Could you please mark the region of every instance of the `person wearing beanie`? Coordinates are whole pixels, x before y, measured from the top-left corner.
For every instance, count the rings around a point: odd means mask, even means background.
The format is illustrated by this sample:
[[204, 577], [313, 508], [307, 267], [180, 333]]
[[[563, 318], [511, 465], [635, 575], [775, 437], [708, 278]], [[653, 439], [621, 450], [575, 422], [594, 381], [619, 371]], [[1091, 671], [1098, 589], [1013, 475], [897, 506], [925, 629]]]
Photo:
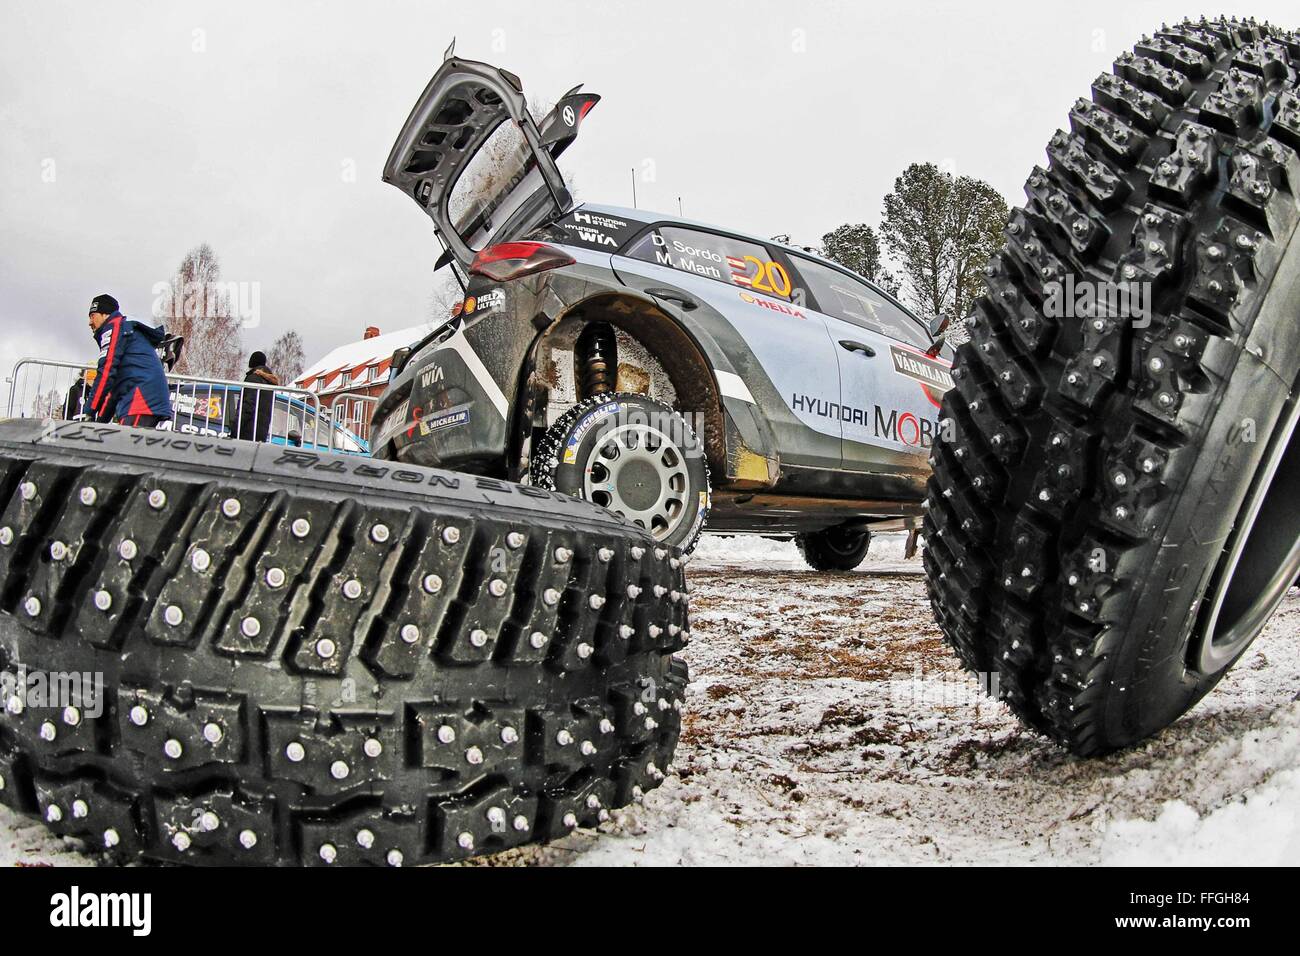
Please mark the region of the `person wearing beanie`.
[[[245, 387], [241, 394], [240, 426], [237, 438], [259, 442], [266, 442], [270, 436], [275, 393], [273, 389]], [[243, 381], [254, 386], [277, 386], [281, 384], [279, 379], [267, 365], [267, 357], [263, 351], [254, 351], [250, 357], [248, 370]]]
[[95, 422], [112, 422], [133, 427], [154, 428], [172, 416], [169, 388], [164, 368], [156, 350], [166, 336], [165, 330], [129, 318], [121, 313], [118, 301], [112, 295], [100, 294], [90, 302], [88, 324], [100, 351], [93, 389], [88, 389], [82, 413]]

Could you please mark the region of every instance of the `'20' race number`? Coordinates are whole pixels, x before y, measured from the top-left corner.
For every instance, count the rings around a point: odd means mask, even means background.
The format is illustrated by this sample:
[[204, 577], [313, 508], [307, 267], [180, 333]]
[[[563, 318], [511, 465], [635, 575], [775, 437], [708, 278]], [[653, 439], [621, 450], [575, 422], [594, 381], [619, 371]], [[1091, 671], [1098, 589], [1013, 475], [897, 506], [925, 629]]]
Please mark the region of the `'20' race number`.
[[752, 255], [747, 255], [742, 258], [727, 256], [734, 283], [767, 294], [783, 298], [788, 298], [793, 287], [789, 275], [779, 263], [772, 261], [764, 261]]

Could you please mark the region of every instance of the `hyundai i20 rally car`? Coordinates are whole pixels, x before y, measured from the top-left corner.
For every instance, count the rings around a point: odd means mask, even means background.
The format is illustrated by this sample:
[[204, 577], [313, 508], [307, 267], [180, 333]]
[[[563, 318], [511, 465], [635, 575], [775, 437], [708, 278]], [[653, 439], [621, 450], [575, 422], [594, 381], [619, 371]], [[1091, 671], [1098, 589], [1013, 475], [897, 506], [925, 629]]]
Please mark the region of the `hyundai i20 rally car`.
[[394, 356], [391, 384], [377, 407], [372, 430], [375, 457], [525, 481], [594, 501], [674, 545], [691, 548], [707, 520], [711, 530], [795, 536], [814, 567], [849, 569], [863, 560], [872, 530], [916, 527], [943, 393], [951, 387], [950, 367], [928, 325], [871, 282], [803, 249], [735, 231], [644, 211], [575, 203], [556, 162], [599, 97], [574, 88], [538, 124], [529, 113], [519, 79], [496, 66], [447, 58], [419, 99], [389, 156], [383, 177], [416, 201], [432, 220], [448, 262], [465, 277], [465, 298], [451, 319], [414, 346]]

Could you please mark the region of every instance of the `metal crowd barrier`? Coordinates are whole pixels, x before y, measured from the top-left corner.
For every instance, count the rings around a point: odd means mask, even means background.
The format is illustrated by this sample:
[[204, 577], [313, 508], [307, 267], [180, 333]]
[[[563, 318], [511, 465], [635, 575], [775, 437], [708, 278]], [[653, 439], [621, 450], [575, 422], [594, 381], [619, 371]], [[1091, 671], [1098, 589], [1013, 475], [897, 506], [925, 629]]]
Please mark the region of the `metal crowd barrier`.
[[325, 399], [336, 427], [357, 436], [369, 447], [371, 436], [371, 423], [374, 410], [378, 403], [379, 398], [363, 395], [342, 394]]
[[[301, 388], [168, 374], [173, 417], [158, 427], [182, 433], [237, 440], [269, 442], [282, 445], [357, 454], [368, 454], [369, 415], [375, 400], [364, 396], [346, 396], [347, 401], [323, 408], [317, 395]], [[71, 420], [81, 415], [94, 388], [94, 365], [25, 357], [17, 362], [9, 379], [7, 417]], [[364, 433], [351, 430], [347, 422], [354, 420], [364, 424]]]

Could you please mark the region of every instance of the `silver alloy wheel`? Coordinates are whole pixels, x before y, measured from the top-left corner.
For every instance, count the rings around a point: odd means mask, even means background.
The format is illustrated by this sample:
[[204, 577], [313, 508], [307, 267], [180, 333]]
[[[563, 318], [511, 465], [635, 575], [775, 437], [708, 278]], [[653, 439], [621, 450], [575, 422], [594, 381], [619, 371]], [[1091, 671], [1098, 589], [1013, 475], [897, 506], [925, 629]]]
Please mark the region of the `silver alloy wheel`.
[[1201, 620], [1193, 634], [1189, 660], [1202, 674], [1212, 674], [1228, 666], [1258, 634], [1300, 573], [1300, 528], [1294, 503], [1294, 486], [1300, 475], [1300, 442], [1295, 441], [1300, 414], [1300, 395], [1293, 394], [1244, 504], [1203, 603]]
[[678, 443], [655, 427], [635, 422], [612, 430], [593, 446], [592, 454], [584, 469], [583, 487], [585, 498], [625, 518], [649, 532], [658, 540], [666, 539], [688, 515], [686, 504], [690, 486], [686, 455]]

